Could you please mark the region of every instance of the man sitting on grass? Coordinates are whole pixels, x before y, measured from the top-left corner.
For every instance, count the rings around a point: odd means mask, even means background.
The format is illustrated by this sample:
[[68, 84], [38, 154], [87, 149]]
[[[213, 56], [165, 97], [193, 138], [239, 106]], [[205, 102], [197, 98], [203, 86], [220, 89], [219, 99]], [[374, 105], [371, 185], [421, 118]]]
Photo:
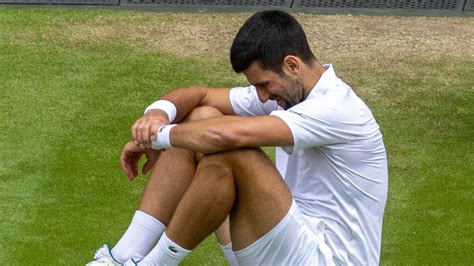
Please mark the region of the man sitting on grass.
[[[223, 233], [230, 228], [230, 240], [239, 265], [288, 265], [379, 264], [382, 223], [387, 191], [387, 162], [382, 136], [370, 110], [348, 85], [336, 76], [332, 65], [321, 65], [310, 50], [304, 31], [292, 16], [282, 11], [264, 11], [255, 14], [245, 22], [235, 38], [231, 50], [231, 62], [234, 70], [245, 75], [251, 86], [228, 89], [211, 89], [196, 87], [176, 90], [163, 96], [146, 109], [145, 115], [132, 126], [132, 140], [125, 145], [121, 158], [122, 167], [130, 180], [138, 176], [138, 162], [142, 155], [148, 157], [143, 172], [154, 168], [137, 211], [128, 230], [112, 251], [105, 246], [97, 252], [93, 263], [110, 262], [144, 265], [152, 264], [176, 265], [196, 246], [230, 217], [230, 226], [220, 226]], [[259, 147], [276, 145], [276, 166]]]

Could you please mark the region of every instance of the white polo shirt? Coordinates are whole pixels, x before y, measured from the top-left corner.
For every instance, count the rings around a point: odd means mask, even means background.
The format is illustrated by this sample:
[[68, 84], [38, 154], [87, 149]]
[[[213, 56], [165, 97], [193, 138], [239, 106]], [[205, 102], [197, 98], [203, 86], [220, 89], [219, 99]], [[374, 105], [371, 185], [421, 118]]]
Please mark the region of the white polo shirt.
[[274, 101], [260, 102], [254, 86], [233, 88], [229, 94], [235, 114], [243, 116], [274, 115], [279, 117], [290, 127], [295, 145], [291, 147], [276, 148], [276, 166], [285, 180], [300, 210], [303, 214], [321, 219], [325, 224], [326, 242], [332, 250], [337, 262], [342, 264], [371, 265], [378, 265], [380, 253], [382, 223], [387, 194], [388, 177], [386, 153], [379, 127], [369, 109], [347, 84], [337, 77], [331, 65], [325, 65], [326, 70], [308, 96], [304, 101], [287, 110], [282, 110]]

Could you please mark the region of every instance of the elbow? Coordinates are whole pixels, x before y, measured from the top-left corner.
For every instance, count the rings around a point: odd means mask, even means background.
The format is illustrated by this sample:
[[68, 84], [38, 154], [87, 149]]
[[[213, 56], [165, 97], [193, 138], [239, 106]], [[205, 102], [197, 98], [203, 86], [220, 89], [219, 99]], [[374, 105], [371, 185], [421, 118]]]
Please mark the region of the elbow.
[[207, 92], [207, 88], [203, 87], [196, 86], [193, 86], [189, 87], [183, 90], [186, 90], [188, 92], [192, 92], [196, 94], [203, 95], [205, 95]]

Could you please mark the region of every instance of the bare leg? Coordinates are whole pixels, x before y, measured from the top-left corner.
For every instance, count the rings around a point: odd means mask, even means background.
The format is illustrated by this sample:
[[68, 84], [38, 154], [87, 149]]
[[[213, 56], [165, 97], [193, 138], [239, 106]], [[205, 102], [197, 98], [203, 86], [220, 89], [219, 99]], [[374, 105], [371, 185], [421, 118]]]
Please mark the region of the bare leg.
[[170, 222], [172, 216], [178, 204], [191, 181], [196, 169], [196, 164], [193, 153], [187, 150], [179, 149], [170, 149], [162, 153], [152, 172], [144, 190], [138, 209], [156, 218], [166, 225]]
[[[175, 148], [163, 152], [156, 164], [148, 181], [142, 196], [138, 209], [151, 215], [163, 222], [167, 226], [178, 204], [191, 181], [196, 171], [197, 159], [203, 156], [191, 151]], [[218, 110], [211, 107], [198, 107], [192, 111], [183, 122], [194, 121], [223, 115]]]
[[184, 195], [178, 206], [166, 232], [167, 236], [182, 247], [188, 249], [192, 249], [200, 243], [205, 237], [218, 228], [230, 213], [230, 220], [231, 238], [235, 249], [239, 250], [249, 245], [268, 232], [280, 221], [289, 210], [292, 200], [291, 195], [280, 175], [271, 161], [260, 149], [242, 149], [240, 150], [226, 152], [204, 156], [200, 162], [195, 176]]
[[229, 244], [231, 242], [230, 233], [229, 217], [227, 217], [223, 223], [216, 229], [215, 233], [217, 240], [220, 245], [225, 246]]
[[229, 216], [227, 216], [227, 217], [223, 223], [216, 229], [215, 234], [216, 237], [220, 247], [227, 261], [230, 266], [238, 266], [238, 262], [235, 253], [234, 253], [231, 241], [230, 234]]
[[[124, 262], [130, 258], [141, 259], [152, 249], [156, 242], [161, 236], [172, 217], [178, 204], [196, 172], [197, 162], [196, 157], [202, 157], [202, 155], [183, 149], [176, 148], [164, 151], [155, 165], [144, 190], [139, 206], [138, 210], [135, 214], [129, 227], [111, 251], [117, 261]], [[187, 117], [186, 121], [197, 120], [217, 116], [222, 114], [215, 109], [211, 108], [197, 108]]]

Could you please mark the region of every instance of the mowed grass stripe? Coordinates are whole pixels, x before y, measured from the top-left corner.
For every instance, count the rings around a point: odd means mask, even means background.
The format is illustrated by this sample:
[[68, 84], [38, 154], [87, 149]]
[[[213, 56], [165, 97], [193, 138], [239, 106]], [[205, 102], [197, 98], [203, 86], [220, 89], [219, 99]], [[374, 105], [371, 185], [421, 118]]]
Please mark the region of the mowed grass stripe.
[[[465, 60], [446, 59], [437, 61], [435, 65], [427, 60], [410, 60], [402, 64], [401, 68], [390, 73], [383, 72], [387, 87], [380, 90], [385, 100], [389, 101], [386, 107], [391, 106], [385, 111], [377, 108], [382, 116], [379, 120], [383, 129], [387, 146], [390, 166], [390, 188], [384, 227], [382, 263], [423, 264], [429, 261], [444, 264], [468, 262], [474, 260], [473, 256], [468, 250], [474, 247], [465, 233], [474, 231], [473, 223], [467, 222], [474, 218], [472, 209], [473, 189], [472, 177], [474, 173], [473, 164], [473, 136], [472, 105], [474, 98], [473, 77], [474, 60]], [[404, 72], [402, 68], [411, 68]], [[449, 246], [448, 256], [446, 250]]]
[[[14, 53], [24, 60], [11, 72], [15, 74], [28, 72], [29, 80], [35, 80], [34, 85], [29, 82], [22, 88], [15, 83], [15, 90], [9, 91], [13, 96], [5, 101], [10, 105], [35, 112], [27, 124], [28, 132], [17, 132], [14, 122], [29, 114], [23, 112], [17, 113], [18, 117], [12, 116], [13, 111], [6, 116], [12, 121], [11, 134], [30, 143], [17, 143], [19, 147], [33, 147], [44, 154], [33, 153], [23, 161], [33, 161], [43, 158], [41, 167], [34, 169], [36, 190], [24, 191], [20, 186], [13, 194], [24, 192], [30, 198], [35, 199], [24, 203], [25, 209], [13, 208], [10, 213], [26, 213], [27, 219], [15, 218], [5, 225], [5, 229], [20, 221], [25, 224], [15, 225], [22, 237], [12, 234], [7, 239], [16, 239], [15, 249], [6, 253], [5, 261], [14, 261], [18, 258], [37, 264], [67, 264], [80, 258], [87, 260], [92, 256], [95, 249], [104, 241], [115, 242], [126, 227], [138, 201], [145, 179], [141, 179], [133, 183], [127, 182], [118, 165], [118, 158], [122, 146], [129, 136], [129, 128], [134, 119], [140, 116], [145, 104], [164, 92], [162, 83], [143, 78], [143, 76], [169, 76], [161, 82], [178, 85], [191, 81], [167, 73], [189, 72], [196, 68], [195, 63], [185, 62], [157, 54], [143, 55], [124, 50], [117, 46], [112, 49], [108, 46], [99, 46], [86, 49], [73, 49], [59, 52], [42, 50], [37, 52], [22, 48]], [[211, 260], [218, 261], [222, 257], [218, 252]], [[15, 174], [7, 173], [10, 178], [16, 180]], [[55, 73], [54, 69], [60, 69], [62, 73]], [[114, 58], [118, 61], [110, 62], [109, 58]], [[50, 63], [37, 64], [42, 61]]]
[[[14, 89], [9, 91], [13, 96], [6, 101], [14, 107], [8, 117], [13, 122], [9, 126], [11, 137], [19, 140], [16, 147], [19, 154], [17, 158], [23, 158], [19, 166], [18, 173], [6, 173], [11, 180], [21, 180], [24, 175], [29, 176], [28, 169], [36, 177], [31, 184], [35, 189], [31, 191], [25, 191], [25, 187], [17, 187], [14, 194], [25, 195], [31, 199], [25, 204], [25, 208], [12, 208], [12, 214], [25, 213], [27, 218], [16, 221], [11, 221], [11, 225], [18, 223], [24, 226], [9, 226], [22, 232], [19, 236], [10, 238], [21, 242], [16, 245], [8, 244], [16, 248], [16, 254], [12, 252], [7, 253], [12, 259], [20, 257], [30, 261], [46, 263], [55, 258], [46, 255], [59, 249], [50, 247], [57, 244], [50, 238], [69, 236], [60, 233], [61, 229], [74, 231], [75, 227], [66, 226], [65, 220], [70, 219], [77, 211], [66, 212], [54, 208], [59, 205], [66, 209], [70, 205], [67, 200], [73, 200], [76, 204], [88, 201], [78, 198], [73, 188], [82, 180], [71, 179], [77, 175], [72, 165], [89, 165], [84, 163], [88, 156], [74, 145], [73, 139], [80, 140], [84, 137], [78, 129], [83, 128], [86, 119], [80, 119], [81, 110], [90, 110], [85, 103], [91, 99], [83, 93], [83, 86], [91, 82], [93, 78], [86, 73], [71, 68], [70, 66], [84, 67], [69, 62], [80, 62], [82, 58], [69, 54], [64, 54], [52, 52], [46, 49], [38, 52], [23, 49], [15, 55], [25, 55], [23, 63], [9, 61], [19, 69], [12, 69], [13, 73], [22, 73], [27, 79], [26, 86], [20, 86], [16, 79]], [[62, 69], [63, 73], [54, 73], [56, 68]], [[91, 73], [98, 73], [93, 69], [88, 68]], [[85, 145], [94, 143], [85, 140]], [[86, 212], [78, 211], [86, 217]], [[58, 169], [66, 169], [69, 171], [58, 171]], [[82, 220], [74, 218], [75, 222]], [[8, 69], [9, 65], [1, 68]], [[31, 62], [38, 58], [38, 62]], [[94, 136], [96, 140], [101, 137]], [[22, 199], [20, 196], [19, 205]]]
[[[7, 236], [2, 236], [2, 245], [4, 252], [1, 260], [8, 261], [13, 252], [32, 240], [38, 240], [38, 236], [26, 234], [25, 229], [33, 222], [35, 214], [38, 210], [38, 202], [47, 201], [42, 194], [40, 183], [44, 176], [48, 176], [51, 171], [54, 146], [58, 138], [57, 133], [62, 126], [60, 115], [52, 116], [50, 111], [56, 108], [47, 100], [64, 96], [54, 89], [55, 84], [44, 78], [44, 68], [40, 65], [33, 61], [38, 58], [33, 54], [29, 55], [32, 60], [25, 62], [19, 51], [13, 48], [2, 56], [1, 66], [2, 72], [2, 109], [2, 131], [5, 137], [2, 141], [2, 165], [2, 187], [4, 184], [2, 195], [2, 209], [3, 215], [2, 231]], [[50, 86], [53, 90], [49, 92], [43, 91]]]

